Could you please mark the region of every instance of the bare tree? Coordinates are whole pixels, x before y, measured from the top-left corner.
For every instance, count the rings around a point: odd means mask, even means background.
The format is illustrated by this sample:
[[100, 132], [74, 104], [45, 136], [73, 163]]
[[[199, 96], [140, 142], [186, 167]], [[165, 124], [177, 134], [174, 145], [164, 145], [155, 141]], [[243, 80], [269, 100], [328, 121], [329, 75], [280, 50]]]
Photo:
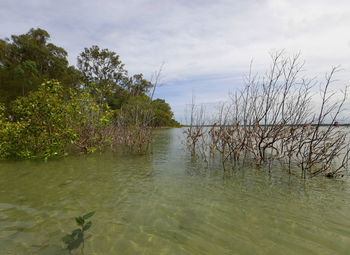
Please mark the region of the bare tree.
[[191, 152], [200, 154], [207, 161], [218, 153], [222, 155], [224, 170], [226, 161], [237, 162], [248, 161], [260, 166], [268, 166], [271, 171], [271, 164], [276, 161], [284, 163], [289, 174], [295, 172], [295, 168], [301, 169], [300, 175], [304, 178], [316, 176], [321, 174], [330, 177], [339, 175], [347, 168], [349, 153], [349, 149], [347, 136], [348, 132], [341, 127], [337, 127], [338, 120], [344, 108], [344, 104], [347, 97], [347, 87], [341, 93], [341, 97], [329, 89], [335, 75], [339, 68], [335, 66], [326, 77], [324, 84], [320, 84], [321, 101], [319, 110], [315, 111], [312, 107], [312, 90], [317, 83], [314, 79], [308, 79], [302, 75], [304, 64], [300, 59], [300, 53], [290, 57], [286, 57], [283, 51], [271, 54], [272, 63], [269, 70], [261, 77], [252, 74], [251, 68], [245, 79], [245, 85], [243, 89], [230, 95], [230, 103], [221, 106], [214, 121], [210, 125], [209, 131], [203, 130], [203, 122], [197, 119], [205, 114], [193, 104], [191, 108], [191, 126], [185, 131]]

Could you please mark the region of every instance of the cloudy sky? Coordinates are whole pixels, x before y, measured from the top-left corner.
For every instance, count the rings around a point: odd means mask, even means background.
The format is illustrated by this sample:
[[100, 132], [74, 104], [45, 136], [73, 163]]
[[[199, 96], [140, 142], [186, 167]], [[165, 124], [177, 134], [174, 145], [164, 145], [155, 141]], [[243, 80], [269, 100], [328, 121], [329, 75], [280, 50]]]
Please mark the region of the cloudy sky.
[[350, 0], [344, 0], [130, 0], [126, 1], [118, 0], [0, 0], [0, 38], [8, 37], [12, 34], [26, 33], [32, 27], [39, 27], [47, 30], [51, 35], [53, 43], [68, 50], [70, 63], [75, 65], [77, 56], [84, 48], [95, 44], [114, 51], [120, 55], [130, 73], [144, 73], [147, 78], [163, 63], [162, 81], [163, 85], [157, 92], [157, 96], [166, 99], [171, 105], [178, 120], [183, 121], [185, 105], [190, 103], [193, 93], [197, 102], [210, 104], [227, 99], [227, 92], [236, 90], [241, 85], [243, 76], [249, 68], [249, 64], [253, 58], [253, 69], [257, 72], [262, 72], [268, 67], [269, 52], [284, 49], [291, 54], [301, 51], [302, 57], [306, 62], [305, 69], [312, 75], [323, 76], [332, 66], [340, 65], [343, 69], [338, 79], [343, 83], [349, 83], [350, 77]]

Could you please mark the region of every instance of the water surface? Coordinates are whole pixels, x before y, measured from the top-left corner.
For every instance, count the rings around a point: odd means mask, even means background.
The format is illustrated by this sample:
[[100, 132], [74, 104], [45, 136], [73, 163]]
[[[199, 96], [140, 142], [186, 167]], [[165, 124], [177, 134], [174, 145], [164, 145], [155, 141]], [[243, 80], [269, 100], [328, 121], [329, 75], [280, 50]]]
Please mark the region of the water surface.
[[[303, 181], [297, 177], [284, 174], [280, 169], [274, 169], [273, 175], [261, 170], [246, 167], [231, 173], [222, 173], [220, 164], [207, 170], [201, 162], [190, 157], [181, 143], [181, 129], [156, 130], [151, 155], [131, 155], [108, 152], [84, 156], [72, 156], [61, 160], [38, 161], [0, 162], [0, 254], [68, 254], [60, 238], [75, 228], [74, 217], [92, 211], [96, 211], [84, 248], [85, 255], [92, 254], [232, 254], [350, 254], [350, 179], [334, 180], [321, 178]], [[82, 254], [79, 249], [72, 254]]]

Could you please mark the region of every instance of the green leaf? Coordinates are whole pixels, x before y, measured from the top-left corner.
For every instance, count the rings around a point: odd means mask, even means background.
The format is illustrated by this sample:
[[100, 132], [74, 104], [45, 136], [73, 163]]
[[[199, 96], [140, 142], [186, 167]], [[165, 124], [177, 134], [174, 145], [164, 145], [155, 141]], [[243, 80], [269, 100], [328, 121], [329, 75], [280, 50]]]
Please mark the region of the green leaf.
[[69, 243], [67, 248], [68, 248], [69, 251], [71, 251], [71, 250], [79, 248], [79, 246], [83, 243], [83, 239], [79, 238], [77, 239], [76, 239]]
[[90, 220], [88, 223], [87, 222], [85, 226], [84, 224], [83, 231], [89, 230], [88, 229], [91, 227], [92, 223]]
[[65, 244], [68, 244], [74, 240], [73, 236], [71, 235], [67, 235], [63, 237], [62, 240]]
[[82, 231], [81, 229], [77, 229], [73, 230], [71, 235], [73, 236], [71, 237], [74, 237]]
[[85, 232], [82, 231], [78, 233], [78, 239], [83, 239], [83, 233]]
[[83, 219], [87, 219], [91, 217], [95, 214], [94, 210], [93, 212], [90, 212], [84, 215], [83, 218]]
[[81, 226], [83, 225], [85, 221], [84, 220], [81, 216], [77, 217], [75, 219], [78, 225]]

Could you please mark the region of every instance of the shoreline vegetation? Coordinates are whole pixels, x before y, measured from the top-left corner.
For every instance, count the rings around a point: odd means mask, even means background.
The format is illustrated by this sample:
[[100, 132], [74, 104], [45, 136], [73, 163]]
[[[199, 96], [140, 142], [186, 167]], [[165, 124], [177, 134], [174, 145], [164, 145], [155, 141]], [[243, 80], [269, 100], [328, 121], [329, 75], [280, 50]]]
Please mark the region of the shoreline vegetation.
[[[77, 67], [68, 65], [67, 53], [64, 49], [49, 42], [50, 36], [47, 31], [38, 28], [21, 35], [15, 35], [0, 41], [0, 159], [26, 159], [62, 157], [72, 153], [89, 153], [107, 148], [118, 149], [125, 149], [129, 152], [144, 153], [148, 151], [152, 138], [152, 130], [156, 128], [183, 127], [187, 147], [192, 154], [201, 157], [207, 165], [219, 158], [225, 171], [229, 168], [235, 169], [244, 164], [252, 164], [272, 171], [273, 164], [282, 164], [289, 174], [299, 175], [303, 178], [309, 178], [320, 175], [331, 177], [343, 176], [348, 168], [350, 149], [348, 131], [337, 127], [349, 127], [348, 121], [341, 119], [347, 97], [347, 87], [335, 92], [330, 87], [339, 68], [332, 68], [322, 84], [303, 75], [304, 62], [300, 61], [300, 54], [289, 57], [282, 51], [271, 54], [272, 61], [269, 69], [261, 77], [253, 73], [251, 69], [246, 77], [243, 89], [230, 94], [230, 102], [221, 104], [213, 118], [207, 118], [204, 107], [199, 107], [192, 102], [188, 125], [180, 125], [174, 118], [169, 104], [163, 99], [152, 99], [159, 85], [162, 68], [155, 72], [151, 80], [145, 79], [142, 74], [130, 75], [116, 53], [95, 45], [84, 49], [77, 58]], [[315, 95], [315, 86], [319, 86], [319, 94]], [[314, 105], [315, 97], [319, 102]]]
[[145, 79], [142, 74], [129, 75], [124, 65], [117, 54], [107, 49], [101, 49], [95, 45], [85, 49], [78, 57], [77, 68], [68, 64], [67, 53], [64, 49], [49, 42], [50, 36], [47, 31], [38, 28], [21, 35], [15, 35], [0, 41], [0, 159], [19, 159], [48, 158], [65, 156], [69, 153], [88, 153], [108, 147], [115, 148], [123, 147], [131, 151], [141, 153], [147, 151], [151, 140], [151, 132], [154, 127], [169, 126], [175, 127], [180, 125], [174, 118], [169, 104], [163, 99], [154, 99], [155, 89], [159, 87], [161, 68], [155, 73], [150, 81]]
[[[257, 166], [270, 172], [274, 170], [273, 165], [278, 164], [290, 174], [298, 175], [305, 179], [321, 175], [328, 177], [334, 177], [343, 176], [348, 168], [350, 148], [349, 143], [349, 131], [338, 126], [349, 126], [338, 124], [344, 112], [344, 105], [347, 98], [347, 86], [340, 91], [334, 92], [330, 87], [339, 68], [332, 68], [322, 84], [303, 75], [304, 62], [300, 61], [300, 54], [290, 57], [286, 56], [282, 50], [271, 55], [271, 63], [270, 67], [263, 76], [254, 75], [251, 70], [245, 78], [245, 83], [243, 89], [231, 94], [228, 102], [220, 105], [213, 118], [209, 119], [206, 115], [205, 108], [192, 103], [190, 111], [189, 121], [190, 125], [185, 128], [186, 144], [192, 155], [199, 156], [208, 166], [219, 157], [224, 170], [233, 169], [240, 169], [242, 165], [250, 164]], [[319, 87], [319, 95], [314, 95], [315, 87]], [[314, 103], [315, 98], [321, 102]]]
[[[321, 124], [318, 126], [323, 127], [333, 126], [338, 127], [350, 127], [350, 123], [347, 123], [343, 124]], [[217, 126], [214, 124], [206, 124], [202, 125], [197, 125], [200, 127], [212, 127]], [[304, 126], [304, 124], [298, 124], [294, 125], [290, 124], [286, 124], [285, 126]], [[272, 127], [275, 125], [271, 125], [267, 124], [266, 125], [262, 125], [260, 126], [267, 127]], [[236, 125], [228, 125], [226, 124], [221, 126], [226, 127], [232, 127]], [[181, 127], [190, 127], [194, 125], [192, 125], [181, 125]], [[310, 124], [310, 126], [317, 126], [317, 124]], [[255, 126], [253, 125], [246, 125], [249, 126]], [[171, 128], [173, 127], [168, 127]], [[165, 128], [167, 128], [166, 126]]]

